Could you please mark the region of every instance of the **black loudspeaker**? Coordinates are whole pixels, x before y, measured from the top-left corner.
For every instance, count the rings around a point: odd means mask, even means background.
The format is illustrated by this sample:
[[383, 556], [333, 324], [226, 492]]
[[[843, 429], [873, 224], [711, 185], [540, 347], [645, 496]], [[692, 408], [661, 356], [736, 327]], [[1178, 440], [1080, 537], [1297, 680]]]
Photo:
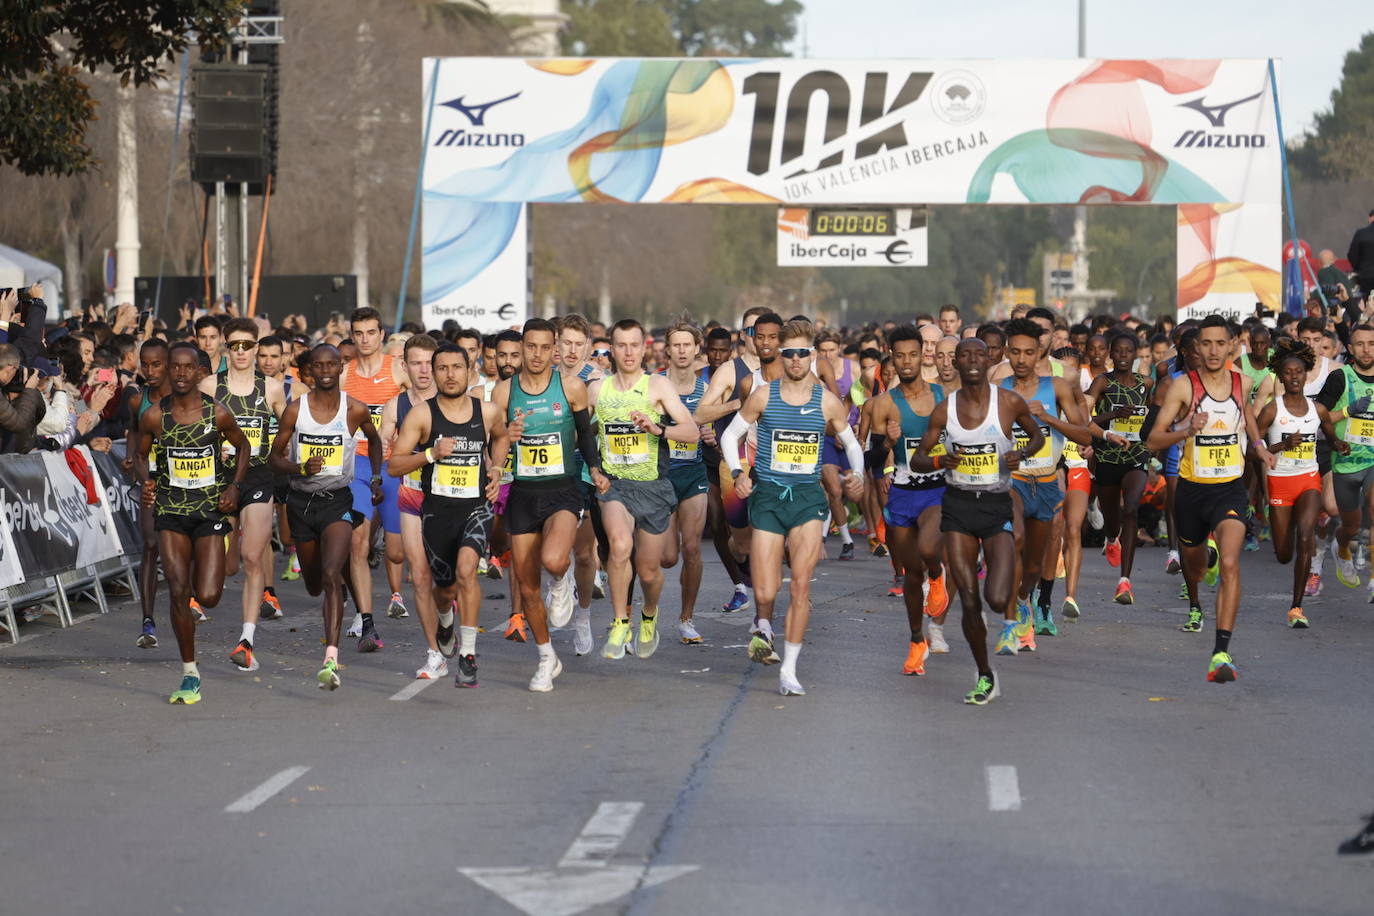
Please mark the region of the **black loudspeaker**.
[[[267, 276], [263, 278], [256, 310], [277, 324], [288, 314], [304, 314], [312, 330], [326, 324], [331, 314], [337, 312], [346, 317], [356, 307], [357, 291], [356, 276], [341, 274]], [[161, 293], [157, 295], [158, 277], [138, 277], [135, 281], [135, 304], [140, 311], [152, 309], [154, 300], [158, 300], [158, 316], [173, 329], [180, 323], [179, 309], [186, 300], [194, 300], [198, 309], [205, 300], [205, 279], [198, 276], [163, 276], [161, 283]], [[214, 296], [214, 278], [210, 277], [211, 296]]]
[[266, 65], [202, 64], [192, 67], [192, 101], [194, 124], [191, 133], [191, 176], [194, 181], [209, 184], [217, 182], [261, 184], [272, 169], [267, 131], [268, 83], [269, 69]]

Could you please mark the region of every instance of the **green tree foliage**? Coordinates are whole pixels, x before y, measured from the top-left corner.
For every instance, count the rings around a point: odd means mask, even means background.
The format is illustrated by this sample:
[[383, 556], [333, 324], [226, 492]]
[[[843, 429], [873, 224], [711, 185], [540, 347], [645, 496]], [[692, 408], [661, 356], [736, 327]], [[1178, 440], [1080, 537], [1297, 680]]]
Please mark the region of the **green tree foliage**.
[[1089, 287], [1096, 289], [1115, 289], [1117, 294], [1112, 304], [1112, 311], [1124, 311], [1138, 304], [1148, 304], [1152, 314], [1171, 315], [1176, 312], [1177, 282], [1177, 223], [1176, 208], [1169, 206], [1124, 206], [1095, 208], [1091, 211], [1087, 237], [1089, 256]]
[[1363, 36], [1358, 47], [1346, 54], [1340, 84], [1332, 91], [1330, 108], [1315, 115], [1313, 132], [1290, 152], [1290, 163], [1299, 174], [1310, 178], [1323, 177], [1341, 179], [1363, 178], [1374, 172], [1374, 107], [1374, 31]]
[[86, 128], [95, 115], [95, 104], [82, 74], [107, 69], [120, 77], [122, 84], [142, 85], [163, 77], [163, 63], [193, 40], [208, 45], [220, 44], [242, 11], [243, 0], [182, 0], [178, 2], [58, 2], [36, 3], [23, 0], [0, 0], [0, 160], [28, 175], [69, 175], [83, 172], [94, 163], [94, 153], [86, 142]]
[[564, 0], [560, 9], [570, 17], [565, 46], [576, 55], [598, 57], [667, 57], [680, 56], [682, 52], [673, 34], [671, 21], [660, 4], [643, 0]]
[[689, 55], [714, 56], [773, 57], [787, 55], [786, 45], [796, 36], [796, 18], [803, 10], [802, 4], [796, 0], [668, 0], [664, 3], [683, 52]]

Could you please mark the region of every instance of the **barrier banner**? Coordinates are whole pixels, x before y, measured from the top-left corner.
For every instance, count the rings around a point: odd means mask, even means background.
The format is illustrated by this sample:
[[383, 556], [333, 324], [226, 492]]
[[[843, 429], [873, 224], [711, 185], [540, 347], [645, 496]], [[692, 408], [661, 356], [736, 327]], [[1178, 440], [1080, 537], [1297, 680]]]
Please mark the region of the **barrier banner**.
[[[102, 499], [95, 505], [88, 504], [86, 491], [68, 467], [63, 452], [43, 452], [23, 455], [8, 455], [0, 459], [0, 521], [12, 536], [13, 555], [27, 578], [41, 577], [87, 566], [120, 555], [121, 545], [102, 487], [97, 488]], [[89, 463], [94, 464], [89, 450], [83, 446], [79, 450]]]
[[114, 443], [110, 452], [94, 452], [94, 461], [104, 493], [104, 500], [109, 509], [123, 554], [131, 556], [141, 555], [143, 548], [143, 540], [139, 522], [138, 494], [135, 484], [123, 471], [121, 465], [126, 453], [123, 440]]

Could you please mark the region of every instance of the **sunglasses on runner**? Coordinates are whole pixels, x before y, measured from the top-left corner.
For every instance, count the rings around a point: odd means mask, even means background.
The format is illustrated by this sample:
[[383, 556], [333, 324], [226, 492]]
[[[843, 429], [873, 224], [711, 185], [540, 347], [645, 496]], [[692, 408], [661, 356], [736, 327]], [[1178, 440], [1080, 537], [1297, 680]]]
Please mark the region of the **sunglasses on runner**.
[[242, 339], [229, 342], [226, 346], [230, 351], [243, 352], [255, 349], [259, 344], [255, 341]]
[[813, 352], [813, 348], [807, 347], [799, 347], [797, 348], [784, 348], [779, 351], [782, 358], [787, 359], [810, 358]]
[[755, 335], [754, 326], [749, 327], [745, 328], [740, 332], [749, 337], [754, 337]]
[[591, 352], [591, 357], [596, 358], [605, 358], [610, 356], [610, 351], [606, 349], [596, 349]]

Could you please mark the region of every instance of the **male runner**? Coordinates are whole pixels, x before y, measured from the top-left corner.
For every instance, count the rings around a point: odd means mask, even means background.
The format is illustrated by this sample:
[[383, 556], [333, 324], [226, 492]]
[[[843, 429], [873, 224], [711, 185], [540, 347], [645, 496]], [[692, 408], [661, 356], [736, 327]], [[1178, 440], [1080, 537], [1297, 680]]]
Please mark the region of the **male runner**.
[[1241, 596], [1239, 560], [1245, 533], [1245, 518], [1248, 496], [1242, 478], [1247, 441], [1271, 470], [1277, 462], [1259, 438], [1253, 411], [1244, 398], [1245, 389], [1242, 374], [1225, 368], [1232, 341], [1231, 327], [1222, 316], [1210, 315], [1200, 323], [1196, 346], [1203, 367], [1171, 382], [1146, 444], [1150, 450], [1164, 449], [1182, 443], [1175, 513], [1178, 536], [1182, 551], [1183, 573], [1190, 592], [1190, 624], [1202, 617], [1195, 601], [1196, 587], [1207, 566], [1208, 534], [1214, 535], [1221, 579], [1216, 600], [1216, 637], [1207, 676], [1210, 682], [1225, 683], [1237, 679], [1236, 667], [1228, 650]]
[[[142, 414], [172, 393], [168, 371], [169, 350], [167, 342], [160, 338], [149, 338], [140, 349], [140, 371], [145, 383], [142, 391], [131, 388], [128, 394], [128, 411], [131, 421], [126, 437], [125, 471], [131, 471], [141, 452], [139, 443]], [[144, 546], [139, 568], [139, 581], [142, 612], [141, 632], [135, 644], [141, 648], [157, 648], [158, 642], [153, 614], [159, 575], [159, 539], [155, 526], [155, 513], [143, 508], [139, 513], [139, 524]], [[148, 475], [157, 474], [158, 451], [153, 448], [149, 453]], [[135, 481], [144, 479], [135, 474]]]
[[[323, 594], [325, 661], [316, 678], [321, 689], [338, 689], [338, 647], [342, 629], [343, 595], [353, 536], [357, 527], [366, 527], [367, 518], [354, 510], [353, 477], [359, 467], [354, 457], [359, 433], [368, 441], [371, 500], [373, 507], [384, 499], [381, 477], [383, 446], [367, 405], [341, 391], [339, 381], [343, 363], [336, 347], [322, 343], [311, 350], [307, 371], [313, 382], [312, 389], [286, 407], [268, 460], [275, 472], [291, 475], [287, 504], [290, 526], [308, 593], [312, 596]], [[354, 583], [355, 597], [361, 591]]]
[[[380, 312], [370, 307], [356, 308], [350, 318], [350, 335], [357, 347], [357, 359], [344, 365], [340, 383], [341, 391], [367, 406], [374, 430], [380, 426], [383, 406], [408, 384], [402, 362], [382, 352], [383, 338]], [[408, 616], [399, 592], [404, 551], [400, 541], [399, 481], [391, 476], [379, 477], [383, 492], [380, 513], [374, 508], [370, 485], [365, 479], [371, 462], [370, 441], [360, 440], [356, 443], [355, 468], [351, 476], [354, 512], [370, 522], [379, 514], [384, 532], [388, 578], [392, 593], [387, 615], [398, 618]], [[358, 651], [375, 652], [384, 645], [375, 628], [373, 617], [372, 574], [368, 561], [374, 534], [374, 525], [360, 525], [353, 530], [350, 560], [351, 585], [358, 613], [349, 628], [348, 636], [359, 636]]]
[[[960, 375], [961, 388], [935, 407], [910, 465], [919, 474], [946, 468], [946, 489], [942, 504], [941, 530], [945, 533], [946, 554], [961, 598], [962, 628], [979, 670], [976, 685], [965, 697], [965, 703], [984, 706], [1000, 694], [1000, 685], [988, 657], [977, 566], [980, 548], [986, 570], [986, 598], [995, 613], [1006, 615], [1012, 611], [1016, 562], [1010, 475], [1028, 455], [1040, 453], [1045, 438], [1024, 400], [1013, 391], [989, 385], [987, 345], [980, 339], [964, 339], [956, 348], [955, 363]], [[1026, 446], [1014, 446], [1013, 424], [1027, 433]], [[947, 455], [931, 456], [943, 433]], [[1014, 637], [1015, 619], [1004, 621], [1003, 634]]]
[[[240, 488], [237, 507], [239, 556], [228, 560], [226, 573], [231, 576], [241, 563], [245, 575], [242, 596], [242, 628], [239, 642], [229, 654], [230, 661], [243, 673], [258, 670], [259, 664], [254, 654], [255, 631], [262, 606], [272, 607], [274, 620], [280, 613], [280, 604], [273, 591], [268, 591], [274, 492], [272, 471], [267, 467], [270, 426], [286, 407], [283, 386], [256, 371], [257, 325], [251, 318], [233, 318], [222, 327], [227, 355], [227, 369], [202, 381], [200, 390], [228, 408], [249, 443], [249, 468]], [[235, 462], [226, 445], [223, 459], [226, 467], [235, 468]]]
[[[594, 495], [595, 491], [579, 457], [578, 464], [580, 471], [586, 511], [578, 527], [573, 550], [574, 564], [566, 574], [551, 585], [546, 598], [546, 607], [561, 606], [558, 616], [563, 617], [568, 605], [575, 600], [578, 606], [573, 613], [574, 649], [576, 655], [588, 654], [594, 646], [591, 635], [590, 607], [600, 575], [600, 556], [609, 552]], [[588, 361], [591, 348], [591, 327], [586, 318], [578, 314], [568, 314], [557, 321], [560, 370], [565, 378], [570, 377], [587, 384], [602, 376], [600, 369]]]
[[[750, 602], [749, 595], [743, 571], [731, 548], [730, 530], [727, 523], [721, 485], [721, 468], [723, 461], [719, 449], [718, 441], [731, 417], [725, 417], [702, 426], [702, 455], [708, 482], [707, 523], [716, 552], [734, 587], [731, 598], [721, 607], [726, 613], [748, 608]], [[721, 365], [731, 362], [732, 343], [729, 330], [723, 327], [715, 327], [706, 336], [707, 365], [702, 371], [708, 385]]]
[[[492, 399], [500, 409], [515, 456], [505, 518], [512, 542], [513, 591], [518, 588], [524, 620], [528, 622], [539, 652], [539, 664], [529, 686], [532, 691], [548, 692], [563, 668], [549, 640], [549, 622], [540, 592], [541, 567], [557, 579], [567, 571], [577, 525], [583, 512], [583, 496], [572, 452], [579, 450], [597, 488], [604, 491], [610, 484], [604, 475], [589, 417], [586, 385], [555, 372], [556, 332], [552, 322], [534, 317], [526, 321], [522, 337], [520, 371], [495, 386]], [[553, 620], [555, 626], [566, 625], [567, 620]]]
[[[840, 534], [842, 547], [838, 560], [852, 560], [854, 553], [854, 544], [848, 521], [848, 511], [843, 494], [841, 473], [850, 469], [834, 436], [827, 436], [823, 446], [822, 471], [821, 481], [826, 493], [831, 519], [831, 532]], [[833, 383], [828, 386], [840, 399], [848, 412], [851, 429], [857, 422], [859, 409], [850, 395], [859, 372], [854, 362], [843, 355], [840, 338], [837, 332], [827, 329], [817, 333], [817, 371], [823, 366]], [[870, 531], [871, 544], [877, 545], [876, 531]]]
[[[284, 403], [289, 404], [293, 398], [293, 386], [297, 397], [307, 387], [287, 370], [286, 345], [280, 337], [270, 335], [259, 339], [256, 354], [258, 371], [267, 379], [276, 381], [282, 385]], [[285, 475], [273, 474], [274, 507], [280, 540], [286, 555], [287, 564], [282, 574], [282, 581], [293, 581], [300, 578], [294, 543], [291, 539], [285, 505], [289, 489], [289, 479]], [[278, 619], [282, 616], [273, 587], [268, 586], [267, 590], [274, 600], [264, 603], [262, 613], [263, 619]], [[274, 414], [269, 421], [267, 443], [269, 451], [279, 427], [279, 414]], [[268, 582], [272, 579], [273, 570], [272, 553], [268, 550]]]
[[[1361, 584], [1351, 551], [1352, 543], [1360, 528], [1363, 514], [1374, 507], [1374, 424], [1374, 327], [1361, 323], [1351, 330], [1348, 347], [1350, 362], [1330, 374], [1317, 398], [1317, 402], [1327, 409], [1335, 423], [1335, 440], [1349, 443], [1349, 452], [1333, 459], [1332, 483], [1340, 516], [1340, 525], [1332, 542], [1332, 552], [1337, 562], [1337, 579], [1348, 588], [1356, 588]], [[1374, 604], [1374, 576], [1368, 594]]]
[[662, 562], [671, 515], [676, 507], [676, 493], [667, 476], [669, 439], [686, 446], [700, 442], [699, 427], [666, 377], [646, 374], [642, 367], [645, 348], [645, 329], [635, 319], [621, 319], [611, 330], [614, 372], [589, 386], [589, 396], [597, 421], [603, 469], [609, 479], [606, 486], [598, 487], [603, 521], [610, 548], [607, 569], [615, 618], [601, 655], [609, 659], [623, 658], [631, 638], [629, 591], [632, 566], [642, 588], [643, 604], [634, 654], [641, 659], [651, 656], [658, 646], [657, 611], [663, 583]]
[[[668, 477], [674, 488], [677, 507], [671, 518], [662, 561], [663, 569], [674, 567], [681, 556], [682, 568], [680, 574], [681, 600], [678, 634], [683, 644], [699, 644], [703, 640], [694, 625], [694, 611], [703, 573], [701, 546], [706, 521], [709, 486], [702, 442], [681, 442], [670, 439]], [[702, 342], [701, 331], [686, 319], [681, 319], [668, 328], [664, 336], [668, 363], [667, 378], [689, 412], [694, 412], [706, 389], [705, 373], [696, 371], [695, 366]], [[703, 439], [710, 427], [701, 427]]]
[[[448, 672], [442, 659], [458, 654], [457, 687], [477, 687], [476, 646], [481, 596], [476, 573], [478, 561], [486, 553], [492, 518], [491, 504], [500, 489], [500, 470], [509, 445], [500, 407], [468, 394], [471, 369], [467, 352], [447, 343], [433, 353], [433, 370], [438, 394], [408, 413], [403, 421], [389, 465], [389, 472], [398, 477], [420, 469], [423, 495], [423, 549], [442, 610], [435, 616], [433, 598], [425, 605], [416, 601], [425, 635], [431, 647], [424, 677], [442, 677]], [[459, 641], [454, 640], [454, 606], [459, 612]], [[420, 567], [412, 561], [413, 572]]]
[[[187, 341], [170, 346], [168, 376], [172, 393], [144, 411], [139, 421], [138, 455], [133, 466], [143, 490], [143, 508], [155, 510], [159, 553], [171, 600], [171, 621], [183, 664], [181, 685], [169, 698], [173, 705], [197, 704], [201, 697], [201, 679], [195, 656], [195, 617], [189, 608], [193, 585], [202, 607], [216, 607], [223, 591], [225, 554], [222, 540], [229, 530], [224, 517], [236, 508], [239, 490], [248, 471], [249, 444], [227, 408], [197, 389], [200, 364], [198, 349]], [[222, 443], [228, 441], [235, 449], [235, 473], [228, 485], [222, 482]], [[149, 456], [156, 447], [159, 459], [155, 480], [149, 477]]]
[[[781, 586], [784, 549], [790, 557], [792, 577], [778, 690], [783, 696], [806, 694], [796, 675], [796, 665], [810, 616], [810, 577], [820, 556], [822, 531], [827, 509], [824, 491], [819, 485], [822, 438], [828, 433], [835, 435], [844, 448], [851, 468], [845, 476], [846, 496], [860, 503], [864, 485], [862, 449], [848, 423], [848, 413], [842, 401], [818, 382], [810, 370], [814, 351], [812, 325], [792, 320], [780, 331], [782, 376], [755, 387], [727, 429], [720, 445], [740, 496], [749, 500], [756, 609], [749, 650], [751, 659], [767, 664], [777, 661], [772, 623], [775, 601]], [[757, 423], [758, 450], [752, 474], [744, 474], [738, 448], [750, 425]]]

